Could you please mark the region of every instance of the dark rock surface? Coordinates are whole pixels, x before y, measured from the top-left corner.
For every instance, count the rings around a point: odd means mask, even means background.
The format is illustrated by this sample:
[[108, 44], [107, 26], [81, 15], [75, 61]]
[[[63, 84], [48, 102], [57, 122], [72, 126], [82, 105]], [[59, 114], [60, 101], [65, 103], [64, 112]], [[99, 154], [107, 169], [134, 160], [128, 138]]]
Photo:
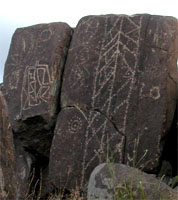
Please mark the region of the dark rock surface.
[[3, 87], [3, 83], [0, 83], [0, 90], [2, 93]]
[[[9, 53], [5, 66], [4, 79], [4, 85], [8, 107], [11, 111], [9, 114], [11, 122], [15, 131], [19, 131], [20, 122], [34, 117], [39, 116], [45, 121], [46, 121], [48, 126], [56, 113], [58, 97], [60, 91], [61, 77], [69, 44], [71, 39], [72, 29], [67, 24], [61, 23], [53, 23], [49, 24], [42, 24], [24, 28], [17, 29], [13, 36]], [[15, 126], [16, 121], [19, 123]]]
[[18, 195], [20, 199], [24, 199], [27, 197], [28, 193], [30, 190], [30, 185], [32, 181], [32, 180], [29, 179], [35, 175], [36, 174], [30, 174], [34, 172], [33, 171], [32, 167], [34, 162], [35, 162], [35, 157], [30, 154], [26, 152], [25, 151], [22, 146], [20, 142], [15, 141], [16, 157], [16, 162], [17, 174], [18, 186], [17, 191], [18, 189]]
[[2, 94], [0, 90], [0, 199], [4, 200], [17, 199], [17, 184], [16, 167], [15, 154], [15, 150], [13, 141], [13, 137], [11, 127], [8, 120], [6, 106], [3, 95]]
[[129, 199], [131, 194], [133, 199], [147, 199], [149, 200], [158, 199], [177, 200], [178, 196], [178, 191], [174, 190], [166, 185], [166, 184], [157, 179], [152, 175], [144, 173], [137, 169], [121, 164], [107, 163], [109, 164], [103, 163], [95, 168], [90, 177], [88, 188], [88, 200], [107, 200], [123, 198], [125, 199]]
[[111, 158], [112, 156], [112, 161], [123, 162], [124, 136], [120, 135], [111, 122], [105, 117], [97, 111], [92, 111], [82, 110], [76, 107], [64, 108], [60, 113], [58, 117], [51, 149], [49, 167], [49, 176], [50, 182], [53, 182], [56, 186], [65, 187], [71, 189], [78, 187], [82, 189], [86, 186], [90, 175], [92, 171], [100, 162], [104, 162], [107, 160], [107, 156]]
[[[170, 127], [173, 117], [175, 109], [176, 99], [177, 60], [178, 56], [178, 20], [171, 17], [166, 17], [146, 15], [136, 15], [132, 16], [120, 15], [108, 15], [106, 16], [88, 16], [81, 19], [75, 30], [69, 51], [64, 73], [61, 98], [62, 107], [72, 106], [76, 105], [82, 109], [97, 110], [110, 120], [119, 132], [126, 137], [125, 154], [124, 163], [131, 165], [139, 162], [139, 167], [144, 167], [146, 171], [154, 171], [158, 167], [163, 145], [162, 140]], [[144, 158], [141, 163], [139, 160], [144, 154]]]
[[173, 182], [174, 177], [178, 175], [178, 159], [177, 161], [178, 155], [178, 128], [176, 124], [177, 124], [177, 108], [176, 108], [173, 121], [170, 129], [168, 134], [165, 138], [165, 143], [163, 149], [163, 151], [161, 157], [159, 175], [161, 179], [164, 175], [164, 179], [168, 185], [172, 185], [172, 180]]
[[52, 138], [52, 134], [49, 130], [54, 124], [59, 107], [59, 96], [61, 84], [61, 78], [67, 53], [73, 31], [66, 23], [52, 23], [50, 24], [41, 24], [23, 28], [17, 29], [13, 36], [9, 53], [5, 66], [4, 79], [4, 92], [8, 107], [9, 113], [9, 117], [12, 127], [15, 132], [15, 137], [22, 141], [23, 140], [24, 145], [31, 149], [32, 148], [41, 153], [48, 154], [51, 140]]
[[[70, 28], [66, 23], [59, 23], [43, 24], [17, 29], [13, 36], [9, 53], [5, 66], [4, 81], [0, 86], [0, 150], [5, 153], [0, 154], [0, 198], [24, 198], [28, 189], [31, 173], [34, 167], [34, 180], [30, 189], [34, 191], [36, 195], [41, 191], [42, 196], [46, 196], [63, 186], [66, 192], [75, 188], [83, 190], [85, 196], [90, 174], [97, 165], [103, 162], [116, 162], [140, 168], [147, 172], [160, 173], [171, 179], [177, 176], [177, 142], [176, 133], [178, 123], [175, 115], [178, 98], [178, 74], [177, 70], [178, 48], [178, 20], [172, 17], [154, 16], [146, 14], [129, 16], [124, 15], [88, 16], [81, 19], [75, 29]], [[8, 121], [5, 107], [1, 92], [2, 92], [7, 103]], [[168, 162], [171, 167], [164, 166], [164, 161]], [[142, 181], [142, 174], [137, 173]], [[163, 185], [166, 191], [170, 190]], [[14, 156], [14, 143], [16, 152]], [[148, 178], [149, 182], [155, 180]], [[150, 191], [155, 188], [150, 186]]]

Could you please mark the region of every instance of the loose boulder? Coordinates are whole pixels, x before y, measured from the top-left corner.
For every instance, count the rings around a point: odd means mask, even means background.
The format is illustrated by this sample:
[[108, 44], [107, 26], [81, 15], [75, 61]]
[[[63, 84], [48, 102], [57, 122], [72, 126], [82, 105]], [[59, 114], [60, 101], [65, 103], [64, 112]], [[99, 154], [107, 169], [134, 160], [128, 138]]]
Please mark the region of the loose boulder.
[[138, 167], [142, 167], [145, 171], [154, 172], [158, 166], [164, 142], [164, 138], [172, 122], [176, 104], [176, 84], [177, 76], [178, 40], [178, 20], [172, 17], [168, 17], [147, 15], [135, 15], [131, 16], [121, 15], [107, 15], [105, 16], [88, 16], [81, 19], [78, 24], [73, 35], [69, 51], [64, 73], [61, 97], [61, 104], [63, 108], [77, 105], [80, 109], [94, 110], [98, 111], [111, 121], [119, 133], [126, 137], [124, 163], [133, 166], [136, 162]]
[[0, 92], [0, 199], [5, 200], [13, 199], [16, 200], [18, 196], [17, 191], [17, 182], [16, 169], [15, 150], [13, 140], [12, 130], [7, 116], [7, 109], [5, 101], [1, 91]]
[[153, 175], [147, 174], [135, 168], [130, 167], [122, 164], [108, 163], [103, 163], [96, 167], [92, 173], [89, 180], [88, 189], [87, 200], [100, 200], [123, 199], [130, 199], [128, 198], [137, 199], [147, 199], [149, 200], [158, 199], [177, 200], [178, 196], [178, 191], [174, 190], [168, 186], [160, 180], [156, 179]]

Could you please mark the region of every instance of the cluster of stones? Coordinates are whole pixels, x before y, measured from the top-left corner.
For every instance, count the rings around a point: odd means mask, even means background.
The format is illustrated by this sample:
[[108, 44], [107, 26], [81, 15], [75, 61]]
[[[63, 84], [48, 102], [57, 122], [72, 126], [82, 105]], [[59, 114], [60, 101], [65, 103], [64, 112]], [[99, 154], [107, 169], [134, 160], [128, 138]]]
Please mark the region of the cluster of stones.
[[[35, 174], [39, 174], [42, 167], [43, 172], [43, 186], [51, 184], [57, 188], [64, 187], [69, 190], [77, 188], [86, 192], [90, 175], [96, 166], [109, 160], [115, 163], [121, 163], [132, 167], [135, 163], [146, 172], [153, 173], [159, 168], [164, 143], [164, 139], [170, 129], [176, 108], [177, 98], [177, 83], [178, 77], [177, 70], [178, 48], [178, 20], [171, 17], [144, 15], [127, 16], [123, 15], [107, 15], [105, 16], [88, 16], [81, 19], [74, 30], [65, 23], [42, 24], [24, 28], [17, 29], [13, 36], [10, 49], [5, 68], [3, 84], [0, 89], [4, 95], [0, 94], [0, 146], [1, 150], [0, 161], [0, 198], [9, 199], [24, 198], [28, 191], [31, 173], [35, 167]], [[4, 97], [7, 104], [7, 110], [5, 106]]]

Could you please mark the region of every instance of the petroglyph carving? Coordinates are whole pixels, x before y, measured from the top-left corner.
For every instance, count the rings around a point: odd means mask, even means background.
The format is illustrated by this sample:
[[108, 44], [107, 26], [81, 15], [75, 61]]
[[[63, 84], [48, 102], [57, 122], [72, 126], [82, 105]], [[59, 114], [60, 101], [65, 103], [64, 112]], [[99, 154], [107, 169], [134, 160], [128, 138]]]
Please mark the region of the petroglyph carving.
[[48, 29], [43, 30], [40, 35], [40, 37], [41, 41], [45, 42], [49, 40], [50, 40], [50, 39], [52, 35], [52, 31], [49, 27]]
[[[110, 121], [106, 118], [100, 113], [96, 111], [82, 110], [75, 107], [71, 107], [65, 108], [59, 114], [56, 127], [52, 147], [51, 157], [54, 162], [50, 167], [50, 168], [55, 170], [58, 169], [58, 165], [63, 171], [63, 175], [60, 177], [63, 182], [66, 176], [70, 179], [74, 177], [70, 184], [76, 184], [76, 178], [73, 173], [77, 171], [80, 175], [77, 179], [77, 186], [82, 187], [86, 180], [87, 180], [92, 168], [94, 167], [96, 163], [99, 163], [99, 160], [105, 161], [106, 155], [106, 151], [107, 147], [113, 150], [113, 160], [117, 154], [117, 162], [123, 161], [121, 157], [119, 158], [123, 151], [123, 145], [124, 145], [122, 136], [119, 134]], [[74, 163], [76, 156], [79, 159], [76, 166]], [[63, 154], [63, 148], [69, 149]], [[72, 137], [73, 142], [71, 146], [69, 145]], [[58, 163], [55, 162], [59, 159], [62, 161]], [[58, 180], [58, 174], [54, 179]], [[63, 123], [63, 121], [67, 121], [67, 123]], [[53, 174], [49, 175], [53, 178]], [[108, 155], [111, 153], [107, 151]], [[54, 152], [54, 148], [55, 150], [57, 153]], [[90, 117], [90, 121], [88, 120]]]
[[159, 99], [160, 97], [160, 88], [155, 86], [156, 87], [152, 87], [150, 90], [150, 97], [154, 99], [155, 100]]
[[146, 97], [145, 93], [144, 95], [145, 83], [141, 83], [140, 91], [139, 94], [140, 98]]
[[[117, 113], [121, 107], [125, 106], [125, 115], [123, 119], [123, 130], [123, 134], [125, 134], [125, 130], [127, 114], [129, 105], [129, 100], [132, 92], [133, 86], [135, 79], [135, 74], [138, 63], [138, 55], [140, 35], [141, 26], [142, 20], [141, 16], [138, 22], [134, 21], [134, 18], [124, 16], [116, 19], [113, 27], [109, 30], [105, 31], [105, 35], [103, 38], [102, 45], [95, 73], [92, 100], [92, 106], [93, 108], [97, 107], [97, 103], [101, 100], [102, 92], [103, 88], [107, 88], [105, 95], [105, 101], [102, 105], [100, 109], [105, 112], [108, 117], [111, 112]], [[111, 106], [113, 104], [113, 100], [127, 87], [129, 87], [128, 93], [125, 98], [122, 102], [117, 101], [118, 103], [113, 112]], [[114, 87], [116, 79], [122, 76], [126, 78], [125, 81], [122, 81], [122, 85], [116, 90]], [[126, 32], [125, 31], [123, 24], [126, 19], [128, 24], [129, 23], [132, 28]], [[117, 71], [120, 66], [121, 75], [117, 76]], [[119, 23], [119, 31], [113, 31], [116, 27]], [[123, 37], [125, 37], [128, 43], [123, 43], [122, 40]], [[118, 62], [121, 57], [122, 59], [122, 65]], [[132, 65], [128, 62], [131, 57], [132, 59]], [[134, 48], [129, 44], [133, 43]], [[89, 121], [93, 121], [95, 119], [89, 119]], [[123, 50], [121, 52], [120, 49], [122, 46]], [[111, 34], [112, 30], [115, 34]]]
[[72, 118], [68, 123], [68, 128], [71, 133], [76, 133], [82, 129], [82, 122], [80, 118], [76, 116], [77, 117]]
[[[105, 98], [105, 102], [101, 109], [102, 111], [106, 110], [106, 114], [108, 117], [111, 111], [111, 106], [114, 98], [116, 98], [122, 90], [129, 86], [128, 94], [125, 96], [125, 100], [118, 103], [114, 112], [119, 112], [119, 108], [126, 104], [125, 109], [125, 115], [123, 119], [123, 134], [125, 134], [125, 129], [130, 96], [132, 92], [135, 77], [135, 73], [137, 65], [138, 60], [137, 56], [138, 54], [140, 34], [141, 26], [141, 22], [142, 18], [141, 17], [139, 23], [136, 23], [133, 18], [123, 16], [123, 17], [117, 19], [115, 23], [116, 24], [120, 23], [119, 30], [114, 34], [116, 35], [111, 35], [111, 31], [115, 28], [114, 25], [111, 29], [105, 36], [108, 40], [107, 44], [103, 39], [103, 45], [101, 49], [101, 53], [98, 61], [98, 65], [96, 70], [95, 83], [93, 94], [94, 98], [92, 103], [95, 108], [95, 101], [101, 94], [101, 90], [107, 85], [108, 91], [107, 98]], [[115, 82], [119, 77], [115, 76], [119, 66], [120, 70], [123, 75], [122, 76], [126, 78], [122, 85], [118, 87], [117, 91], [114, 90], [114, 86]], [[123, 24], [125, 20], [132, 25], [132, 29], [125, 33]], [[123, 63], [121, 67], [118, 60], [122, 57]], [[128, 42], [123, 44], [122, 39], [124, 36]], [[129, 43], [132, 42], [135, 48], [131, 49]], [[131, 57], [133, 61], [131, 66], [129, 60]], [[122, 53], [120, 50], [121, 46], [123, 48]], [[134, 37], [130, 36], [134, 32]]]
[[[141, 15], [137, 18], [125, 16], [121, 16], [119, 17], [113, 18], [113, 26], [108, 25], [108, 18], [106, 17], [103, 21], [104, 25], [105, 24], [100, 43], [96, 43], [97, 48], [96, 49], [96, 54], [91, 58], [88, 56], [86, 60], [86, 55], [93, 54], [92, 50], [92, 46], [86, 45], [84, 40], [81, 47], [83, 51], [82, 50], [80, 56], [75, 62], [75, 67], [72, 68], [72, 73], [69, 81], [75, 101], [81, 101], [74, 96], [77, 96], [78, 88], [84, 88], [90, 90], [91, 94], [91, 108], [96, 108], [103, 113], [108, 117], [112, 115], [117, 116], [121, 109], [124, 110], [124, 115], [119, 121], [119, 125], [118, 129], [123, 131], [121, 132], [126, 135], [125, 131], [130, 99], [132, 93], [136, 78], [136, 73], [139, 59], [138, 58], [140, 43], [140, 33], [142, 26], [142, 21], [143, 17]], [[97, 27], [97, 29], [101, 26], [99, 20], [94, 21], [92, 17], [87, 19], [87, 24], [88, 28], [95, 26]], [[93, 38], [98, 36], [94, 29], [86, 39], [89, 41]], [[93, 86], [86, 88], [87, 80], [90, 84], [92, 79]], [[98, 58], [90, 65], [89, 62], [92, 61], [94, 56]], [[90, 73], [90, 68], [92, 68], [94, 72]], [[124, 98], [118, 98], [121, 94]], [[88, 122], [92, 121], [89, 116]], [[75, 50], [71, 49], [73, 55]], [[127, 29], [125, 28], [125, 24], [127, 24]], [[85, 23], [79, 25], [79, 27], [83, 25]]]
[[[135, 18], [125, 16], [115, 17], [112, 27], [108, 23], [108, 18], [105, 18], [103, 22], [105, 24], [100, 43], [96, 43], [97, 49], [96, 47], [97, 54], [94, 54], [99, 59], [94, 60], [92, 64], [95, 67], [89, 65], [90, 59], [89, 55], [86, 60], [86, 55], [93, 54], [91, 47], [83, 41], [81, 47], [83, 51], [77, 61], [75, 67], [73, 67], [69, 82], [74, 92], [72, 96], [76, 95], [77, 88], [84, 87], [87, 83], [88, 79], [90, 84], [92, 78], [93, 86], [88, 90], [92, 89], [91, 94], [91, 108], [95, 109], [96, 108], [102, 113], [109, 118], [112, 115], [117, 116], [121, 109], [124, 110], [124, 116], [119, 119], [119, 125], [118, 130], [126, 135], [126, 125], [129, 106], [130, 99], [136, 79], [136, 73], [139, 59], [138, 58], [140, 43], [140, 33], [142, 25], [142, 16]], [[85, 171], [95, 158], [93, 156], [90, 162], [86, 162], [87, 157], [88, 145], [92, 139], [99, 134], [101, 135], [100, 144], [98, 151], [102, 152], [105, 148], [106, 142], [104, 139], [107, 127], [108, 120], [106, 119], [96, 128], [95, 122], [99, 118], [97, 112], [94, 116], [91, 112], [87, 119], [88, 126], [87, 124], [85, 135], [85, 145], [82, 166], [82, 170], [81, 187], [84, 182]], [[100, 24], [99, 20], [94, 20], [92, 17], [86, 20], [88, 28], [95, 26], [99, 29]], [[97, 36], [98, 33], [93, 30], [86, 39], [88, 41]], [[121, 141], [117, 150], [121, 159], [123, 156], [121, 148], [123, 145], [123, 141]], [[127, 31], [125, 27], [125, 23], [129, 27]], [[90, 72], [90, 66], [94, 72]], [[118, 98], [121, 94], [124, 98]], [[112, 140], [112, 136], [110, 136], [109, 140]], [[80, 24], [81, 27], [85, 24]]]
[[[116, 136], [116, 134], [118, 138], [118, 132], [117, 131], [113, 131], [109, 136], [108, 132], [111, 130], [108, 130], [108, 124], [109, 122], [107, 118], [103, 118], [99, 112], [93, 113], [91, 110], [87, 119], [87, 124], [85, 135], [85, 145], [83, 157], [82, 168], [82, 176], [80, 184], [80, 186], [81, 188], [84, 183], [85, 175], [86, 171], [92, 164], [93, 160], [95, 160], [99, 154], [100, 158], [106, 157], [105, 156], [105, 151], [106, 147], [110, 145], [110, 143]], [[88, 146], [92, 140], [95, 140], [95, 138], [98, 143], [99, 147], [94, 156], [87, 162], [86, 163], [88, 151]], [[122, 151], [124, 139], [124, 137], [119, 137], [122, 140], [118, 141], [117, 140], [117, 145], [111, 147], [113, 150], [114, 154], [116, 154], [119, 156], [120, 162], [122, 159]]]
[[41, 102], [47, 102], [49, 98], [50, 87], [51, 81], [50, 74], [49, 70], [48, 65], [44, 64], [38, 64], [38, 63], [34, 66], [27, 66], [24, 74], [23, 81], [21, 97], [21, 110], [26, 110], [31, 108], [32, 107], [37, 106], [41, 104]]

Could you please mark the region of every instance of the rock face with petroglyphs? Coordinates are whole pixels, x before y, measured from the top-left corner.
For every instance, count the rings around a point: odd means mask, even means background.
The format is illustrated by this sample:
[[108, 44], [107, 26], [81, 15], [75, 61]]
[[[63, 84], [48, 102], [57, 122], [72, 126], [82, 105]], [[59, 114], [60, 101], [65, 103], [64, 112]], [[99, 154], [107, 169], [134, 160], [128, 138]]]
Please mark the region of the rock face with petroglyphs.
[[71, 107], [69, 108], [64, 108], [60, 113], [58, 117], [55, 132], [55, 137], [52, 144], [51, 153], [51, 159], [49, 167], [50, 169], [50, 181], [55, 182], [55, 185], [66, 185], [67, 188], [70, 189], [77, 187], [83, 187], [87, 182], [92, 171], [94, 166], [95, 166], [101, 161], [107, 161], [107, 156], [111, 158], [111, 153], [113, 160], [111, 161], [117, 160], [117, 162], [123, 162], [124, 136], [120, 135], [114, 126], [105, 116], [100, 113], [96, 111], [81, 110], [75, 107]]
[[[106, 149], [106, 132], [109, 134], [107, 139], [110, 141], [116, 134], [119, 140], [113, 145], [107, 145], [113, 150], [121, 153], [115, 158], [115, 162], [122, 162], [129, 165], [139, 164], [136, 167], [144, 167], [145, 171], [154, 171], [158, 166], [163, 146], [162, 140], [170, 126], [176, 106], [176, 64], [178, 56], [178, 21], [171, 17], [165, 17], [145, 15], [136, 15], [132, 16], [120, 15], [108, 15], [106, 16], [88, 16], [81, 19], [76, 28], [72, 39], [64, 72], [61, 99], [61, 105], [63, 109], [59, 114], [58, 120], [52, 145], [50, 159], [50, 172], [55, 178], [54, 182], [73, 187], [73, 183], [80, 187], [85, 185], [89, 173], [96, 164], [103, 161], [103, 159], [99, 160], [93, 151], [97, 150], [99, 158], [103, 148]], [[71, 110], [79, 113], [70, 114], [68, 107], [75, 107]], [[75, 174], [76, 168], [81, 169], [79, 174]], [[108, 123], [114, 128], [108, 128]], [[102, 119], [96, 118], [100, 115]], [[78, 181], [80, 176], [82, 180]], [[97, 126], [95, 125], [98, 120]]]
[[[0, 90], [3, 94], [7, 103], [10, 126], [3, 113], [0, 119], [0, 134], [3, 138], [0, 142], [0, 147], [8, 159], [1, 155], [3, 163], [0, 159], [0, 196], [15, 195], [16, 189], [19, 197], [24, 198], [28, 187], [30, 175], [34, 168], [35, 173], [32, 188], [42, 188], [42, 193], [46, 195], [45, 187], [49, 192], [59, 187], [65, 187], [70, 190], [77, 187], [85, 192], [90, 175], [94, 168], [100, 163], [110, 161], [143, 168], [146, 172], [157, 173], [161, 167], [162, 158], [169, 161], [176, 168], [175, 160], [172, 155], [170, 161], [166, 154], [165, 150], [173, 147], [164, 143], [167, 138], [168, 131], [175, 130], [175, 114], [176, 107], [178, 74], [177, 70], [178, 48], [178, 20], [171, 17], [145, 15], [121, 15], [88, 16], [81, 19], [75, 29], [70, 28], [66, 23], [59, 23], [43, 24], [17, 29], [13, 37], [5, 68], [3, 84], [0, 84]], [[16, 175], [13, 174], [15, 168], [13, 149], [10, 127], [12, 127], [16, 152]], [[12, 170], [4, 181], [9, 168], [5, 169], [6, 161]], [[13, 184], [17, 179], [18, 185], [8, 186], [11, 175]], [[0, 102], [0, 114], [5, 112]], [[9, 151], [5, 151], [5, 143], [10, 146]], [[175, 139], [171, 135], [170, 144]], [[176, 153], [177, 147], [170, 151]], [[174, 129], [170, 128], [173, 123]], [[178, 171], [174, 170], [176, 176]]]
[[14, 146], [13, 141], [12, 131], [8, 120], [6, 106], [6, 105], [2, 94], [0, 90], [0, 199], [4, 200], [15, 199], [17, 198], [17, 180], [16, 171], [15, 154], [15, 150]]
[[[4, 92], [8, 107], [9, 113], [9, 118], [14, 131], [18, 134], [14, 135], [24, 142], [25, 146], [33, 148], [41, 153], [48, 154], [50, 143], [53, 134], [48, 130], [55, 124], [54, 123], [59, 107], [59, 96], [61, 85], [61, 77], [72, 33], [72, 29], [65, 23], [52, 23], [50, 24], [42, 24], [24, 28], [17, 29], [13, 36], [9, 53], [5, 66], [4, 81]], [[39, 143], [43, 143], [44, 140], [43, 148], [41, 150]]]

